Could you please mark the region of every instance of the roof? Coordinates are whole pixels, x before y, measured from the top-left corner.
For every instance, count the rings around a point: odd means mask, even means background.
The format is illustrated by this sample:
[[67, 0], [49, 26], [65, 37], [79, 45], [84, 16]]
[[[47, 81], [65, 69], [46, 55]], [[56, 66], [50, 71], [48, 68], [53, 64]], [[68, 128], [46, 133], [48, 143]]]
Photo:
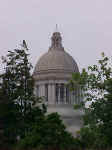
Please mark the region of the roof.
[[[64, 74], [71, 74], [74, 72], [79, 72], [79, 70], [77, 64], [73, 58], [73, 57], [68, 54], [64, 49], [62, 46], [61, 40], [62, 40], [61, 36], [59, 32], [55, 32], [54, 34], [53, 32], [53, 35], [51, 39], [52, 39], [52, 43], [50, 48], [49, 49], [47, 53], [46, 53], [42, 56], [40, 58], [35, 67], [34, 73], [34, 77], [35, 76], [39, 75], [40, 76], [44, 74], [44, 78], [46, 73], [46, 76], [48, 76], [50, 75], [51, 78], [51, 74], [54, 73], [55, 73], [55, 76], [59, 76], [59, 74], [60, 72]], [[63, 75], [63, 76], [64, 77], [66, 75]]]

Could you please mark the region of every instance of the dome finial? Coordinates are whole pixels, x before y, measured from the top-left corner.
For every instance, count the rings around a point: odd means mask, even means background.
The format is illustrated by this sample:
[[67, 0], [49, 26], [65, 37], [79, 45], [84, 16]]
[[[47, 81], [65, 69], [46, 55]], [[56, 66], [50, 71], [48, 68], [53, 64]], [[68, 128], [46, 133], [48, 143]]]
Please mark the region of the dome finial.
[[55, 32], [58, 32], [58, 24], [56, 24]]

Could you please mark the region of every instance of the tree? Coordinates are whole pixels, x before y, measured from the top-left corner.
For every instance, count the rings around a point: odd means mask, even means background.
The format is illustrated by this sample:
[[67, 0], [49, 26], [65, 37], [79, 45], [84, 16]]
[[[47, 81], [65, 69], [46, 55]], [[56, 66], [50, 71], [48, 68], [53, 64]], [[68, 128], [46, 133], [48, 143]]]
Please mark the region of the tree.
[[[28, 121], [29, 116], [31, 116], [32, 111], [33, 107], [32, 106], [37, 100], [37, 99], [34, 95], [34, 82], [31, 73], [32, 66], [28, 59], [29, 54], [28, 53], [28, 49], [25, 41], [23, 39], [23, 44], [21, 45], [21, 49], [15, 49], [12, 51], [8, 51], [8, 53], [6, 57], [2, 57], [3, 62], [4, 66], [4, 70], [2, 74], [0, 76], [0, 82], [1, 80], [0, 87], [0, 103], [1, 101], [0, 110], [0, 117], [2, 121], [5, 136], [9, 138], [7, 139], [11, 142], [12, 140], [13, 142], [15, 141], [17, 136], [20, 135], [20, 136], [24, 136], [28, 130], [28, 125], [30, 126], [30, 122], [33, 120], [29, 120], [29, 123]], [[27, 125], [28, 122], [29, 124]]]
[[78, 149], [80, 146], [80, 145], [77, 141], [77, 145], [74, 139], [71, 134], [67, 132], [65, 127], [60, 117], [57, 113], [53, 113], [48, 115], [47, 115], [41, 118], [40, 119], [38, 115], [38, 119], [41, 120], [37, 122], [39, 123], [33, 124], [32, 128], [32, 132], [31, 132], [25, 136], [25, 138], [20, 141], [19, 146], [20, 148], [25, 149], [33, 148], [42, 149], [69, 149], [76, 148], [76, 145]]
[[76, 79], [76, 74], [73, 74], [73, 77], [71, 81], [73, 85], [74, 83], [80, 86], [83, 91], [84, 97], [84, 103], [89, 102], [89, 107], [87, 108], [84, 107], [85, 112], [84, 119], [84, 127], [81, 131], [81, 139], [84, 140], [86, 136], [86, 140], [87, 138], [87, 134], [89, 135], [88, 138], [88, 142], [90, 138], [90, 134], [93, 139], [90, 143], [91, 146], [102, 147], [112, 146], [112, 121], [112, 64], [111, 60], [107, 57], [106, 57], [104, 53], [102, 53], [102, 59], [98, 61], [98, 65], [89, 66], [87, 72], [84, 68], [82, 71], [82, 73], [79, 73]]

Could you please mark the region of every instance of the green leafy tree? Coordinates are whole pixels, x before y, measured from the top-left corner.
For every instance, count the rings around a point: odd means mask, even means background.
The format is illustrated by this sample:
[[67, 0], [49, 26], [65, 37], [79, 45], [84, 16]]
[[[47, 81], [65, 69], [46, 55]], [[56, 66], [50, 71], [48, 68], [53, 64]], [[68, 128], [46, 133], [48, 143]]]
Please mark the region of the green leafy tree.
[[[76, 77], [76, 74], [73, 74], [73, 77], [71, 81], [70, 80], [71, 89], [75, 83], [76, 84], [83, 90], [83, 95], [84, 97], [83, 102], [87, 104], [88, 101], [89, 103], [88, 109], [87, 107], [83, 107], [85, 111], [84, 120], [84, 128], [80, 131], [82, 142], [85, 138], [87, 141], [87, 137], [90, 145], [90, 146], [103, 147], [107, 147], [112, 146], [112, 121], [112, 64], [111, 60], [102, 53], [102, 59], [98, 61], [98, 65], [89, 66], [87, 72], [84, 68], [82, 71], [82, 73], [79, 73]], [[90, 141], [90, 139], [93, 139], [93, 140]], [[91, 134], [91, 138], [90, 137]]]
[[[30, 127], [30, 122], [32, 122], [32, 120], [29, 120], [29, 123], [28, 120], [29, 116], [32, 116], [31, 114], [32, 112], [33, 106], [37, 100], [37, 99], [34, 95], [34, 88], [33, 90], [34, 85], [33, 76], [32, 78], [31, 72], [32, 66], [28, 59], [29, 54], [28, 53], [28, 49], [25, 41], [23, 39], [23, 42], [20, 49], [16, 49], [12, 51], [8, 51], [8, 53], [6, 57], [2, 57], [3, 62], [4, 66], [4, 70], [2, 74], [0, 76], [0, 104], [1, 102], [0, 109], [0, 117], [2, 121], [4, 132], [5, 136], [9, 138], [7, 139], [11, 142], [12, 140], [13, 142], [17, 139], [16, 138], [18, 135], [23, 136], [28, 132], [28, 124]], [[31, 117], [29, 118], [32, 119]]]
[[32, 132], [26, 135], [26, 137], [20, 141], [19, 146], [20, 148], [25, 149], [33, 148], [42, 149], [72, 149], [77, 147], [78, 149], [80, 146], [80, 145], [79, 141], [75, 141], [71, 134], [67, 132], [65, 127], [60, 117], [57, 113], [53, 113], [48, 115], [47, 115], [41, 118], [38, 116], [37, 118], [39, 119], [38, 123], [34, 124], [33, 124], [32, 128]]

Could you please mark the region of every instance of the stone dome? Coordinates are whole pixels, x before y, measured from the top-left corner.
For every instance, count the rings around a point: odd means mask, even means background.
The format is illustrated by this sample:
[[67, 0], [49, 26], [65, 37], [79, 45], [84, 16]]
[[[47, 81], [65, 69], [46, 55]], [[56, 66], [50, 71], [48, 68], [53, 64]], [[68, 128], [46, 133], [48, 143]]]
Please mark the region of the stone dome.
[[51, 39], [52, 41], [51, 46], [48, 51], [48, 52], [41, 56], [35, 67], [34, 73], [34, 77], [38, 80], [47, 78], [48, 79], [56, 78], [61, 79], [61, 78], [70, 79], [73, 72], [79, 72], [78, 66], [77, 65], [75, 61], [72, 56], [71, 56], [66, 52], [62, 46], [62, 40], [61, 36], [59, 32], [54, 32]]

